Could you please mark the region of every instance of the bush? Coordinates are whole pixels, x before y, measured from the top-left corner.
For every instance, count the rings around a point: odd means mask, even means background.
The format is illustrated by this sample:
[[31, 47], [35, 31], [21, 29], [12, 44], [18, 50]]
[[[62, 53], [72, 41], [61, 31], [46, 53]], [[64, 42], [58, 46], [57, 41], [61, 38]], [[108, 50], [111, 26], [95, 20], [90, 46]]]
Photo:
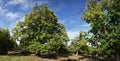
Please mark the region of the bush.
[[42, 44], [38, 42], [31, 42], [29, 46], [27, 48], [29, 51], [34, 52], [38, 55], [46, 53], [44, 54], [47, 54], [52, 53], [50, 54], [55, 53], [62, 53], [67, 52], [67, 48], [66, 44], [61, 41], [49, 41], [48, 43], [44, 44]]
[[68, 52], [67, 46], [65, 42], [63, 41], [57, 40], [59, 41], [54, 40], [52, 42], [51, 40], [48, 44], [49, 48], [49, 50], [56, 52], [54, 53], [63, 53]]
[[13, 39], [10, 38], [9, 30], [5, 29], [0, 29], [0, 54], [7, 54], [9, 50], [13, 50], [14, 49], [15, 41], [14, 43]]
[[34, 52], [37, 54], [44, 53], [48, 53], [48, 48], [46, 44], [42, 44], [38, 42], [31, 42], [29, 46], [27, 48], [29, 51]]

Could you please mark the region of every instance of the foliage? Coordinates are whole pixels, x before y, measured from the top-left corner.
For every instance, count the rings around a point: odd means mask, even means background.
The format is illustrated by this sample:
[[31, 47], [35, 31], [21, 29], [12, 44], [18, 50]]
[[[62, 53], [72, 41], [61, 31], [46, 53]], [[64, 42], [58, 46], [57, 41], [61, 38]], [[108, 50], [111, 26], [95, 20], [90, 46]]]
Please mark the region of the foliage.
[[51, 40], [48, 44], [50, 52], [51, 51], [58, 53], [63, 53], [67, 52], [67, 46], [65, 42], [63, 41], [57, 40], [59, 41], [54, 40], [52, 42]]
[[73, 40], [71, 46], [70, 45], [71, 50], [74, 50], [71, 52], [76, 52], [84, 54], [88, 54], [88, 48], [87, 44], [88, 40], [87, 42], [88, 38], [87, 35], [88, 37], [88, 32], [82, 32], [82, 30], [79, 34], [79, 36], [74, 39]]
[[13, 50], [16, 43], [13, 41], [9, 33], [9, 30], [8, 29], [4, 29], [0, 28], [0, 54], [7, 54], [9, 50]]
[[[120, 28], [120, 7], [119, 9], [120, 5], [120, 1], [118, 0], [89, 0], [86, 6], [86, 11], [84, 13], [84, 20], [88, 23], [90, 24], [91, 28], [90, 32], [94, 34], [93, 35], [91, 39], [91, 42], [95, 44], [93, 45], [96, 45], [98, 49], [99, 54], [109, 55], [114, 54], [112, 55], [116, 55], [120, 53], [119, 50], [120, 52], [120, 30], [119, 32]], [[98, 43], [101, 43], [101, 45], [98, 45]]]
[[[54, 47], [55, 44], [54, 44], [54, 43], [59, 42], [61, 41], [61, 43], [65, 42], [65, 44], [68, 40], [67, 34], [65, 30], [65, 28], [63, 24], [57, 22], [57, 18], [53, 12], [54, 11], [49, 10], [47, 6], [39, 6], [36, 4], [35, 4], [32, 10], [29, 14], [26, 14], [25, 19], [24, 21], [20, 22], [18, 22], [16, 26], [13, 30], [13, 35], [15, 40], [20, 41], [20, 46], [22, 46], [22, 48], [27, 49], [33, 50], [37, 52], [40, 51], [38, 52], [48, 51], [49, 49], [47, 48], [49, 44], [53, 43], [54, 45], [52, 47], [51, 45], [50, 47], [53, 48], [54, 51], [55, 49]], [[56, 43], [57, 46], [56, 46], [57, 48], [61, 47], [65, 47], [63, 46], [58, 44], [58, 46]], [[53, 42], [54, 40], [55, 42]]]
[[27, 49], [36, 53], [48, 53], [48, 46], [46, 44], [42, 44], [38, 42], [31, 42], [31, 43], [27, 48]]

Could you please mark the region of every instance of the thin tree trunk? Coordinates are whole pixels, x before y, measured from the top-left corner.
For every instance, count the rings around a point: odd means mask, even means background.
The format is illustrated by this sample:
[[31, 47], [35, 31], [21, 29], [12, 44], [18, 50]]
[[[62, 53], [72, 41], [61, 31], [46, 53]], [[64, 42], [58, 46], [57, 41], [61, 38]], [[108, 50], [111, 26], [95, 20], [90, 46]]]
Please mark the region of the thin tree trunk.
[[119, 57], [120, 54], [118, 53], [116, 53], [116, 61], [120, 61], [120, 55]]
[[118, 50], [116, 50], [115, 57], [115, 61], [120, 61], [120, 55]]
[[78, 51], [77, 49], [76, 54], [78, 57]]

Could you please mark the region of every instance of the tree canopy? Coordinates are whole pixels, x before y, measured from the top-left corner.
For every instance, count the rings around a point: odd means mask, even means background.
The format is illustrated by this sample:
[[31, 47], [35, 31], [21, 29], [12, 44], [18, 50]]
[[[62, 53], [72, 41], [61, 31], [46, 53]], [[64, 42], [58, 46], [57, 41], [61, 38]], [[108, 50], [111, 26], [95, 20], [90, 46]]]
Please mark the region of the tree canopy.
[[94, 34], [93, 35], [91, 39], [91, 43], [92, 42], [96, 45], [98, 46], [98, 42], [102, 43], [101, 44], [99, 47], [102, 53], [101, 54], [113, 55], [117, 56], [115, 55], [119, 54], [120, 48], [120, 30], [119, 32], [120, 28], [120, 7], [119, 9], [120, 5], [120, 1], [118, 0], [89, 0], [87, 4], [86, 5], [86, 11], [84, 13], [84, 20], [88, 23], [89, 23], [92, 29], [89, 31]]
[[[37, 42], [37, 46], [38, 44], [42, 49], [43, 45], [50, 45], [46, 47], [50, 47], [54, 49], [52, 50], [54, 50], [58, 49], [58, 51], [60, 47], [65, 47], [63, 46], [55, 43], [61, 43], [59, 44], [64, 43], [66, 46], [66, 44], [68, 40], [68, 38], [64, 25], [60, 23], [58, 23], [58, 20], [53, 11], [49, 10], [48, 7], [43, 5], [44, 6], [40, 6], [38, 5], [36, 3], [30, 13], [25, 15], [25, 17], [24, 21], [20, 22], [18, 22], [16, 26], [13, 30], [14, 35], [13, 33], [13, 35], [15, 40], [20, 41], [20, 45], [26, 49], [28, 47], [34, 50], [33, 44]], [[36, 48], [39, 49], [41, 48]], [[52, 42], [52, 46], [51, 44]]]
[[80, 31], [79, 34], [79, 36], [75, 37], [72, 41], [71, 45], [70, 46], [71, 51], [77, 54], [77, 55], [80, 54], [87, 54], [88, 52], [88, 48], [87, 44], [88, 40], [88, 32], [84, 32]]
[[7, 54], [9, 50], [13, 50], [14, 49], [15, 43], [11, 37], [9, 33], [9, 30], [7, 29], [0, 28], [0, 54]]

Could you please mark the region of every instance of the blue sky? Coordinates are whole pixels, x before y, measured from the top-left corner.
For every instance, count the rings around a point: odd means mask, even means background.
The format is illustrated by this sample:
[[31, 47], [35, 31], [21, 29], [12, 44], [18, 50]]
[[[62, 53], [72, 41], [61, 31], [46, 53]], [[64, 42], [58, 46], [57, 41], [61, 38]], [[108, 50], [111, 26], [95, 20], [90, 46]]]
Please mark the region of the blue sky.
[[0, 0], [0, 27], [7, 28], [11, 31], [12, 31], [12, 27], [13, 29], [18, 21], [23, 21], [24, 19], [24, 15], [30, 12], [32, 8], [33, 4], [37, 2], [40, 5], [45, 3], [49, 5], [48, 6], [53, 12], [54, 10], [54, 12], [58, 19], [58, 22], [62, 23], [66, 26], [66, 30], [68, 35], [70, 39], [72, 39], [79, 34], [80, 31], [86, 31], [90, 30], [90, 28], [89, 24], [85, 23], [86, 22], [82, 20], [81, 21], [80, 16], [82, 16], [82, 11], [85, 11], [85, 7], [87, 0]]

